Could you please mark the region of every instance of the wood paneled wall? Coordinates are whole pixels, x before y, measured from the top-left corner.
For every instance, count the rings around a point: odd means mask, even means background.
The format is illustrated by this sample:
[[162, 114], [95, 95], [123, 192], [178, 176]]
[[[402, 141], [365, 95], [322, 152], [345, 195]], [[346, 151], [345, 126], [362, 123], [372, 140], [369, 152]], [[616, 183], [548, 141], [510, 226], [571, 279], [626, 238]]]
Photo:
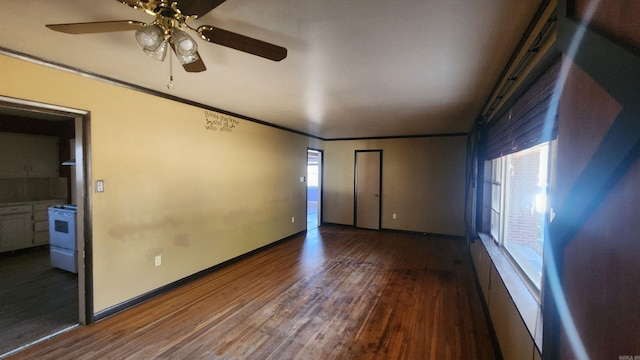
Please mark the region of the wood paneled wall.
[[591, 19], [587, 13], [589, 5], [594, 1], [582, 0], [575, 0], [575, 4], [573, 9], [569, 9], [572, 15], [584, 21], [589, 22], [591, 27], [620, 43], [630, 47], [634, 47], [640, 50], [640, 21], [637, 20], [640, 13], [640, 2], [632, 0], [600, 0]]
[[[640, 162], [636, 159], [624, 176], [606, 189], [608, 193], [565, 248], [562, 257], [562, 286], [570, 314], [575, 324], [578, 336], [590, 359], [618, 359], [625, 356], [640, 356], [640, 285], [640, 242], [638, 238], [640, 227], [637, 216], [640, 212]], [[559, 121], [556, 205], [562, 205], [567, 195], [598, 148], [623, 108], [610, 94], [609, 89], [605, 89], [592, 78], [588, 69], [584, 69], [573, 63], [570, 57], [566, 55], [570, 68], [559, 106]], [[588, 28], [606, 36], [616, 43], [624, 43], [623, 47], [637, 52], [640, 46], [640, 3], [631, 1], [602, 0], [596, 9], [592, 19], [588, 19], [587, 10], [590, 1], [578, 0], [567, 11], [569, 17], [574, 16], [590, 23]], [[559, 342], [558, 359], [575, 359], [580, 358], [568, 336], [571, 327], [563, 326]]]

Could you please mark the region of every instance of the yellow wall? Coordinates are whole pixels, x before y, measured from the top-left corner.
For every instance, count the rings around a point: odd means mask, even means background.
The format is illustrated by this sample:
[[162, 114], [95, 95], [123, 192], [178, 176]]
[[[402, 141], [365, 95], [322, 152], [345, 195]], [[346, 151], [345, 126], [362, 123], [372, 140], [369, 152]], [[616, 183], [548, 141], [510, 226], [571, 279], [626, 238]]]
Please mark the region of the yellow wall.
[[[203, 109], [125, 88], [101, 81], [0, 55], [0, 95], [89, 111], [91, 124], [91, 182], [104, 179], [106, 192], [91, 194], [94, 301], [94, 309], [96, 313], [260, 247], [304, 230], [306, 226], [305, 184], [299, 181], [306, 173], [307, 147], [324, 149], [324, 222], [353, 224], [354, 150], [383, 149], [382, 228], [455, 235], [464, 235], [464, 183], [466, 137], [443, 137], [325, 142], [241, 119], [228, 118], [235, 126], [230, 133], [206, 129], [207, 121], [216, 115]], [[162, 266], [155, 267], [153, 258], [162, 254]]]
[[[203, 109], [69, 73], [0, 55], [0, 95], [90, 111], [91, 131], [91, 180], [104, 180], [106, 192], [92, 194], [94, 310], [98, 312], [227, 260], [305, 229], [305, 184], [299, 181], [306, 173], [306, 146], [321, 147], [321, 142], [299, 135], [236, 118], [231, 119], [235, 126], [230, 133], [206, 129], [206, 115]], [[155, 255], [162, 255], [162, 266], [154, 267]]]
[[[354, 162], [356, 150], [382, 149], [382, 200], [381, 223], [382, 228], [462, 236], [465, 235], [464, 218], [464, 200], [466, 152], [466, 137], [462, 136], [452, 137], [432, 137], [333, 141], [325, 141], [325, 174], [338, 174], [334, 176], [326, 176], [324, 184], [324, 222], [354, 225]], [[396, 219], [391, 218], [396, 213]]]

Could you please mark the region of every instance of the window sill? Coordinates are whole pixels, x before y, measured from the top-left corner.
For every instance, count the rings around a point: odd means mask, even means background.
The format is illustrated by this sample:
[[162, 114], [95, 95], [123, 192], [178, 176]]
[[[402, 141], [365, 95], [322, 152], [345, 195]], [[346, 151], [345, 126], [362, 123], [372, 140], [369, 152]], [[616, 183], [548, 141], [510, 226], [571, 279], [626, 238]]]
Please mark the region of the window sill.
[[511, 263], [507, 256], [493, 240], [489, 234], [478, 233], [478, 235], [503, 283], [507, 290], [525, 325], [536, 345], [539, 351], [542, 349], [542, 317], [541, 308], [537, 300]]

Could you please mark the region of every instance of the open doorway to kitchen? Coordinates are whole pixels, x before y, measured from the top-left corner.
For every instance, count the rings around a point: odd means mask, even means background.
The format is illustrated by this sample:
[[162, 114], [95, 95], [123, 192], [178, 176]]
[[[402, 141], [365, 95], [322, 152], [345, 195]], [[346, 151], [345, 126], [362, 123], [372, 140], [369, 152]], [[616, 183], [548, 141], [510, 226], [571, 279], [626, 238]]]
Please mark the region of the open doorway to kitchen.
[[[0, 96], [0, 135], [3, 140], [0, 147], [0, 284], [0, 357], [77, 325], [91, 322], [91, 315], [90, 256], [90, 246], [85, 246], [85, 211], [88, 200], [85, 181], [88, 153], [89, 120], [87, 111], [66, 108]], [[50, 225], [52, 210], [66, 214], [67, 218]], [[58, 235], [65, 235], [64, 241]]]
[[322, 224], [321, 208], [322, 190], [322, 150], [308, 148], [307, 153], [307, 230], [311, 230], [315, 229]]

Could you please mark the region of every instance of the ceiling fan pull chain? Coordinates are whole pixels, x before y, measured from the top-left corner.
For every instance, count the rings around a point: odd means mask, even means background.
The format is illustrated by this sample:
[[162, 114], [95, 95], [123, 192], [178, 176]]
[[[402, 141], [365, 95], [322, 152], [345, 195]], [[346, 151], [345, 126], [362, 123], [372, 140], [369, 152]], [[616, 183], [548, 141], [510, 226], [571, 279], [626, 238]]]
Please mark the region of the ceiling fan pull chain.
[[171, 52], [169, 52], [169, 56], [170, 74], [170, 80], [168, 84], [167, 83], [167, 87], [169, 90], [173, 90], [174, 89], [173, 78], [173, 74], [172, 57], [173, 57]]

